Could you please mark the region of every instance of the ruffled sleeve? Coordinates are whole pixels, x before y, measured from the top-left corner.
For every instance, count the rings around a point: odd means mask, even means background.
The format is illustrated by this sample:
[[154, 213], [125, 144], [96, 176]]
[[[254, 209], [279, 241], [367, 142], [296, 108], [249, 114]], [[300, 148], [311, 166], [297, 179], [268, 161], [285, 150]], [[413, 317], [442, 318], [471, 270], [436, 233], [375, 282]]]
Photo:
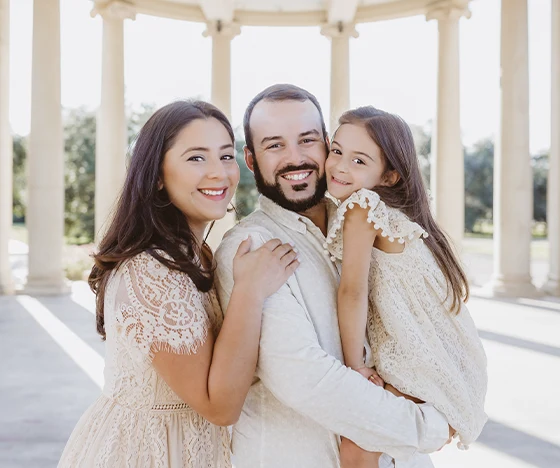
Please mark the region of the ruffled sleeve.
[[117, 329], [118, 334], [124, 335], [127, 346], [132, 355], [141, 360], [147, 359], [151, 362], [156, 352], [163, 350], [178, 354], [195, 354], [206, 340], [211, 323], [205, 308], [203, 295], [196, 287], [188, 275], [179, 271], [171, 270], [147, 253], [141, 253], [123, 265], [115, 306]]
[[368, 210], [367, 222], [374, 224], [374, 228], [380, 231], [383, 237], [388, 237], [391, 242], [397, 241], [402, 244], [423, 237], [428, 237], [428, 233], [418, 224], [412, 221], [403, 213], [397, 209], [389, 207], [382, 201], [376, 192], [364, 188], [354, 193], [343, 202], [339, 204], [332, 196], [328, 197], [337, 203], [338, 207], [333, 220], [331, 220], [329, 229], [324, 247], [331, 256], [331, 260], [342, 259], [343, 249], [343, 241], [342, 237], [343, 227], [346, 212], [357, 205]]

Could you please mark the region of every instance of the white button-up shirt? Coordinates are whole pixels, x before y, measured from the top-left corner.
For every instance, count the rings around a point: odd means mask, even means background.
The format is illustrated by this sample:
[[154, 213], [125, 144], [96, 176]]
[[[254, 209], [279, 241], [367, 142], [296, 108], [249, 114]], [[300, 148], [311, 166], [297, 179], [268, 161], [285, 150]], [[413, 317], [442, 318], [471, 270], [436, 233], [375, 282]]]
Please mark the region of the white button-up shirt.
[[[233, 428], [232, 449], [236, 468], [339, 468], [339, 434], [347, 437], [366, 450], [384, 452], [392, 457], [407, 459], [418, 452], [427, 453], [439, 449], [448, 438], [448, 426], [444, 417], [430, 405], [417, 405], [403, 398], [398, 398], [365, 379], [358, 373], [344, 366], [337, 316], [337, 290], [339, 282], [339, 265], [334, 264], [324, 250], [325, 235], [307, 218], [281, 207], [264, 197], [260, 197], [260, 208], [227, 233], [216, 253], [216, 284], [222, 310], [226, 311], [233, 286], [233, 259], [241, 241], [251, 234], [253, 250], [273, 238], [294, 243], [302, 263], [295, 273], [279, 291], [267, 299], [264, 306], [259, 357], [255, 380], [250, 390], [238, 423]], [[425, 461], [414, 466], [433, 466], [426, 456]], [[415, 457], [417, 462], [425, 457]]]

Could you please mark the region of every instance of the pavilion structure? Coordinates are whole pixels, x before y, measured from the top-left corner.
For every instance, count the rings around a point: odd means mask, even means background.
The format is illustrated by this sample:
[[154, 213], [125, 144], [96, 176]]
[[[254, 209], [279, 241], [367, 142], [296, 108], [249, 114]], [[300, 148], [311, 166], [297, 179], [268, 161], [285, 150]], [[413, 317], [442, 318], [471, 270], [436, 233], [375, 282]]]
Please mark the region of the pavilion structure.
[[[138, 13], [207, 24], [204, 35], [212, 39], [212, 102], [229, 115], [231, 110], [231, 40], [247, 26], [321, 26], [321, 32], [331, 43], [331, 101], [329, 117], [332, 129], [340, 114], [350, 107], [350, 82], [349, 45], [351, 40], [359, 40], [356, 24], [420, 15], [438, 24], [437, 106], [432, 144], [432, 190], [435, 217], [457, 244], [461, 241], [464, 229], [464, 167], [460, 132], [459, 43], [460, 18], [470, 16], [468, 0], [94, 0], [92, 14], [103, 18], [102, 87], [97, 126], [96, 185], [96, 230], [100, 230], [109, 215], [125, 173], [126, 141], [123, 22], [134, 20]], [[529, 144], [528, 0], [502, 0], [501, 13], [501, 62], [501, 116], [496, 144], [494, 198], [494, 223], [495, 263], [491, 290], [501, 296], [533, 296], [540, 293], [532, 283], [530, 272], [530, 251], [533, 199]], [[61, 92], [60, 0], [34, 0], [32, 70], [32, 110], [28, 167], [29, 171], [27, 221], [29, 236], [29, 275], [25, 290], [28, 294], [60, 294], [66, 291], [62, 265], [64, 198]], [[8, 241], [12, 219], [12, 151], [9, 121], [9, 0], [0, 0], [0, 293], [11, 293], [12, 285], [8, 256]], [[548, 221], [550, 248], [550, 273], [544, 291], [560, 297], [560, 0], [550, 0], [552, 9], [552, 137], [551, 141], [548, 204]]]

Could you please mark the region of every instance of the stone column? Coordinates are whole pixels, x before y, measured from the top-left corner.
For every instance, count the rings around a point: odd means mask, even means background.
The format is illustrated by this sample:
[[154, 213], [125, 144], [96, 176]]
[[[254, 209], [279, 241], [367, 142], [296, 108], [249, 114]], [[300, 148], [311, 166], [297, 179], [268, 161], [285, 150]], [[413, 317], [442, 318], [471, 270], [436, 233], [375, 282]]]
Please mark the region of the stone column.
[[[216, 21], [207, 23], [207, 29], [203, 32], [204, 37], [212, 37], [212, 78], [211, 101], [218, 108], [231, 120], [231, 42], [234, 37], [240, 34], [241, 30], [237, 23], [224, 23], [220, 21]], [[224, 218], [214, 223], [207, 240], [208, 244], [215, 250], [218, 246], [222, 239], [224, 234], [235, 225], [236, 219], [234, 212], [228, 212]], [[234, 199], [231, 203], [236, 203]]]
[[537, 292], [531, 281], [530, 270], [530, 251], [533, 213], [532, 170], [530, 160], [529, 137], [529, 84], [528, 61], [528, 11], [527, 0], [502, 0], [501, 11], [501, 104], [500, 130], [496, 142], [496, 148], [494, 162], [494, 273], [491, 285], [493, 293], [497, 296], [534, 296]]
[[25, 290], [27, 294], [58, 294], [66, 292], [62, 261], [62, 251], [64, 239], [64, 167], [61, 101], [60, 23], [60, 0], [35, 0], [33, 11], [32, 80], [31, 124], [29, 142], [28, 165], [28, 203], [26, 217], [29, 241], [29, 272]]
[[547, 216], [550, 264], [548, 279], [543, 289], [548, 294], [560, 296], [560, 0], [552, 0], [552, 22], [551, 35], [552, 41], [551, 48], [552, 52], [551, 56], [552, 60], [551, 67], [552, 72], [551, 81], [551, 145], [550, 150], [547, 204]]
[[350, 108], [350, 65], [349, 42], [350, 37], [358, 38], [359, 34], [355, 28], [355, 24], [347, 24], [339, 23], [324, 26], [321, 30], [321, 34], [331, 39], [331, 41], [330, 108], [330, 126], [329, 130], [331, 137], [338, 126], [338, 120], [342, 113]]
[[12, 221], [12, 199], [13, 157], [12, 142], [9, 119], [9, 44], [10, 0], [0, 0], [0, 295], [13, 293], [13, 285], [9, 257], [9, 243]]
[[454, 243], [456, 249], [460, 252], [464, 230], [464, 162], [460, 123], [460, 86], [459, 21], [462, 16], [470, 17], [470, 11], [465, 7], [458, 7], [446, 2], [438, 2], [427, 15], [427, 20], [437, 19], [438, 23], [438, 70], [437, 93], [437, 112], [435, 120], [432, 142], [431, 181], [431, 190], [434, 202], [433, 207], [435, 218]]
[[126, 159], [127, 137], [125, 109], [124, 82], [124, 19], [135, 19], [135, 14], [130, 5], [120, 1], [113, 1], [109, 3], [95, 7], [92, 12], [92, 16], [100, 15], [103, 19], [102, 68], [101, 100], [97, 115], [96, 136], [95, 197], [95, 229], [97, 241], [102, 237], [123, 184], [126, 170]]
[[212, 38], [212, 78], [211, 101], [217, 107], [231, 120], [231, 42], [234, 37], [240, 34], [241, 30], [239, 25], [235, 23], [224, 23], [220, 21], [208, 23], [203, 35]]

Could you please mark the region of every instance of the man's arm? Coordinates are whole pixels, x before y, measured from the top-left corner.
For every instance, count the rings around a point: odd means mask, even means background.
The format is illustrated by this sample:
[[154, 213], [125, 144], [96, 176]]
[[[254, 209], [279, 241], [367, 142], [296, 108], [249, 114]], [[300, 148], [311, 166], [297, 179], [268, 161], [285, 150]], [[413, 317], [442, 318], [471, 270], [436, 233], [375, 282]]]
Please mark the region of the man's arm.
[[[449, 437], [448, 426], [444, 417], [430, 405], [417, 405], [403, 398], [398, 398], [367, 380], [324, 351], [320, 346], [314, 328], [307, 315], [286, 284], [275, 294], [267, 299], [264, 306], [258, 367], [257, 374], [267, 388], [283, 403], [335, 433], [345, 436], [367, 451], [382, 451], [396, 458], [406, 458], [418, 451], [428, 453], [439, 449]], [[237, 246], [249, 232], [239, 227], [225, 238], [216, 254], [217, 265], [216, 282], [221, 305], [225, 311], [233, 287], [232, 262]], [[269, 239], [262, 232], [252, 235], [254, 249]]]

